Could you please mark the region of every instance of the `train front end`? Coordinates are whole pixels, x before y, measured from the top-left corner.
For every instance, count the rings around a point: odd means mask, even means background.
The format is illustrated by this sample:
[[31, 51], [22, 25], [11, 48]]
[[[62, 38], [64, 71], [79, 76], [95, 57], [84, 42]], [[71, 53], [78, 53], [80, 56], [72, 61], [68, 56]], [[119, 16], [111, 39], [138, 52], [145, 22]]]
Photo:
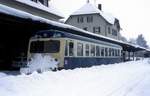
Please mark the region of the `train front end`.
[[[43, 57], [45, 56], [49, 56], [50, 58], [49, 57], [50, 62], [49, 63], [49, 67], [52, 67], [49, 69], [61, 69], [63, 66], [62, 61], [63, 63], [63, 57], [64, 51], [62, 50], [64, 50], [62, 46], [64, 45], [63, 43], [63, 39], [57, 38], [40, 38], [36, 39], [31, 39], [29, 43], [28, 57], [27, 59], [29, 63], [37, 54], [39, 54]], [[52, 63], [55, 62], [57, 63]]]

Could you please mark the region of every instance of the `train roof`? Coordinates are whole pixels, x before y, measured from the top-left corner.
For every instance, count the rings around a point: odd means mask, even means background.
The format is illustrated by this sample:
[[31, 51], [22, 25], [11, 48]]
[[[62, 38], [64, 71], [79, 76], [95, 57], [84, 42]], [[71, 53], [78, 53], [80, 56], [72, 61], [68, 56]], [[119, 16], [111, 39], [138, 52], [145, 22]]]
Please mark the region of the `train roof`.
[[84, 35], [85, 36], [75, 34], [71, 32], [62, 31], [58, 30], [43, 30], [41, 31], [36, 32], [36, 34], [30, 39], [35, 39], [40, 38], [38, 39], [45, 38], [67, 38], [79, 40], [83, 40], [83, 41], [96, 43], [101, 44], [108, 46], [117, 47], [118, 48], [122, 48], [120, 45], [108, 42], [103, 41], [101, 40], [97, 40], [97, 39], [90, 36], [89, 38], [88, 34]]
[[23, 11], [12, 8], [4, 5], [0, 4], [0, 14], [5, 14], [9, 15], [14, 16], [21, 19], [30, 20], [33, 22], [37, 22], [42, 24], [46, 24], [47, 25], [49, 29], [59, 30], [71, 33], [78, 35], [87, 36], [91, 38], [93, 38], [104, 41], [111, 43], [117, 44], [123, 47], [123, 49], [127, 50], [128, 51], [134, 51], [145, 50], [150, 52], [150, 50], [143, 47], [142, 47], [135, 45], [131, 44], [118, 40], [117, 40], [107, 37], [101, 35], [95, 34], [91, 32], [86, 31], [73, 26], [57, 22], [53, 21], [37, 16], [31, 14]]

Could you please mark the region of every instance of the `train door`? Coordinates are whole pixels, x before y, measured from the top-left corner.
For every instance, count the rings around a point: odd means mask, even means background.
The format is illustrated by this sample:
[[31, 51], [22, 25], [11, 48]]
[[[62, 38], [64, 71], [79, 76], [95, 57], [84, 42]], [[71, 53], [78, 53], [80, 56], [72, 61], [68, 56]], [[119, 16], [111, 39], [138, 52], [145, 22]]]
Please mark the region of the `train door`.
[[75, 64], [74, 58], [76, 55], [76, 47], [75, 49], [76, 45], [75, 47], [75, 41], [70, 39], [67, 39], [65, 42], [65, 51], [64, 64], [65, 69], [71, 69], [73, 65], [74, 62]]

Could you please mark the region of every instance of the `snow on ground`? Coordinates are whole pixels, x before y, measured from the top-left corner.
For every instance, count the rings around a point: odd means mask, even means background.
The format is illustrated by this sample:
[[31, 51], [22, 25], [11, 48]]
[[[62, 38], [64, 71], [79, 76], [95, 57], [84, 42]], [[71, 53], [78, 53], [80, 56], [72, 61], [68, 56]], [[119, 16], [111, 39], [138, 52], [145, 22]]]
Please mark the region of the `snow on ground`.
[[0, 73], [0, 78], [7, 76], [5, 73]]
[[24, 75], [24, 74], [16, 76], [8, 76], [0, 77], [0, 90], [1, 96], [149, 96], [150, 94], [150, 64], [147, 59], [146, 60], [136, 61], [129, 62], [116, 64], [108, 65], [95, 66], [90, 68], [79, 68], [72, 70], [63, 70], [55, 72], [45, 72], [41, 74], [39, 74], [35, 72], [33, 74], [29, 75]]

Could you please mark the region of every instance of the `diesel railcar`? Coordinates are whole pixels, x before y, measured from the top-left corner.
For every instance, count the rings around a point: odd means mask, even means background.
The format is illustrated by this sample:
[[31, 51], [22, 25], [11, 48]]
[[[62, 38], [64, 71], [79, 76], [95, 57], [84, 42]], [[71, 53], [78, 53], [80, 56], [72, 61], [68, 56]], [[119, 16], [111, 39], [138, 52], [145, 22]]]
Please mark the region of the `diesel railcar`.
[[121, 53], [122, 55], [122, 47], [116, 44], [113, 44], [105, 41], [97, 40], [96, 38], [92, 38], [89, 36], [83, 36], [70, 33], [62, 31], [56, 30], [46, 30], [38, 32], [37, 33], [37, 34], [31, 38], [29, 42], [28, 55], [28, 61], [34, 54], [39, 53], [45, 55], [49, 55], [56, 59], [59, 63], [57, 67], [59, 69], [71, 69], [79, 67], [89, 67], [95, 65], [106, 64], [110, 64], [114, 63], [121, 62], [122, 58]]

